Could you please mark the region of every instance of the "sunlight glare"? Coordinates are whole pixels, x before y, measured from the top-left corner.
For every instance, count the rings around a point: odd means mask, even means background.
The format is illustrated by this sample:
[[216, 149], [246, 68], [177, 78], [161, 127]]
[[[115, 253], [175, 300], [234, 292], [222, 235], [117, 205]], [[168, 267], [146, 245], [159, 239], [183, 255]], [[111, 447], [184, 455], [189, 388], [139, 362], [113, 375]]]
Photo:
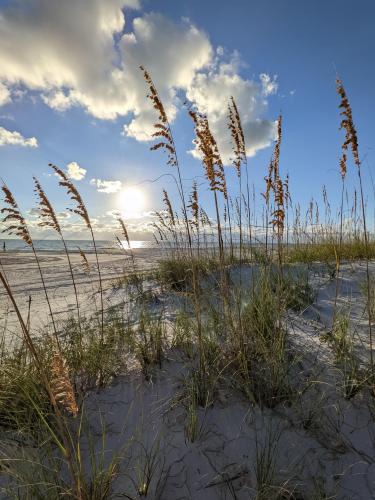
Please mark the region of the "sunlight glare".
[[142, 216], [142, 213], [145, 207], [145, 199], [144, 192], [140, 189], [136, 187], [126, 187], [119, 193], [118, 200], [118, 208], [124, 218], [138, 218]]

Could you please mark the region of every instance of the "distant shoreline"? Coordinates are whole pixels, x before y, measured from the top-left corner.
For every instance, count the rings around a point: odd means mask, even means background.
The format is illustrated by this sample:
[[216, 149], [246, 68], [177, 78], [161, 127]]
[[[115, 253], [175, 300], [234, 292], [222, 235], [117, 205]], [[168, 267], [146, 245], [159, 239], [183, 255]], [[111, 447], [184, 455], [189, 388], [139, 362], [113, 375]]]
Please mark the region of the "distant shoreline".
[[[41, 240], [35, 239], [34, 242], [35, 249], [39, 252], [58, 253], [65, 253], [65, 251], [61, 240]], [[3, 252], [4, 242], [5, 244], [5, 251], [8, 253], [16, 253], [14, 252], [28, 253], [32, 251], [22, 240], [16, 239], [0, 239], [0, 256]], [[90, 253], [94, 252], [92, 240], [77, 240], [67, 239], [66, 242], [69, 252], [70, 253], [77, 253], [81, 250], [86, 253]], [[97, 240], [96, 242], [98, 253], [120, 253], [124, 250], [129, 250], [125, 241], [123, 242], [124, 249], [119, 248], [118, 244], [112, 240]], [[146, 240], [133, 240], [131, 243], [131, 249], [134, 250], [140, 248], [156, 248], [155, 242]]]

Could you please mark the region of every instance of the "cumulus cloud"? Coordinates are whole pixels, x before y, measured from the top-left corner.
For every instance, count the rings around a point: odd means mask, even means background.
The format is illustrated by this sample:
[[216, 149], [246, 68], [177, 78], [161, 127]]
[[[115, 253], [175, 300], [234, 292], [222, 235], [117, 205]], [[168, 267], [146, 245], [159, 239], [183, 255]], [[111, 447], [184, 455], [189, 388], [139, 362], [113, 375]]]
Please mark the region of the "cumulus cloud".
[[2, 83], [0, 81], [0, 106], [1, 106], [11, 101], [11, 97], [9, 89]]
[[115, 181], [96, 179], [95, 178], [90, 180], [90, 184], [96, 186], [98, 192], [100, 192], [110, 194], [115, 193], [121, 190], [122, 186], [122, 182], [117, 180]]
[[37, 216], [39, 217], [41, 212], [39, 208], [35, 208], [35, 207], [27, 211], [27, 214], [30, 216]]
[[79, 181], [83, 179], [85, 176], [87, 172], [87, 170], [83, 168], [76, 162], [72, 162], [67, 165], [67, 174], [71, 179]]
[[[266, 98], [277, 91], [276, 79], [263, 73], [257, 81], [244, 79], [238, 74], [241, 66], [239, 54], [235, 54], [229, 62], [225, 62], [225, 51], [221, 46], [214, 50], [206, 33], [186, 19], [176, 23], [157, 13], [138, 15], [129, 30], [125, 23], [123, 7], [139, 8], [138, 0], [48, 0], [29, 0], [26, 7], [23, 3], [13, 0], [7, 7], [3, 7], [0, 16], [0, 81], [11, 90], [21, 86], [38, 92], [46, 105], [61, 112], [78, 105], [97, 119], [114, 119], [126, 116], [123, 133], [140, 141], [149, 141], [155, 119], [155, 111], [146, 97], [147, 89], [138, 65], [144, 65], [153, 77], [171, 121], [175, 119], [180, 103], [180, 97], [185, 95], [207, 113], [225, 159], [229, 159], [230, 149], [226, 128], [227, 99], [233, 94], [243, 114], [242, 118], [248, 144], [248, 153], [253, 154], [259, 149], [268, 145], [274, 136], [274, 123], [263, 118], [267, 103]], [[3, 89], [4, 100], [9, 97]]]
[[10, 131], [4, 128], [5, 127], [0, 127], [0, 146], [12, 145], [26, 147], [30, 147], [34, 148], [38, 147], [38, 143], [36, 137], [27, 138], [23, 137], [19, 132], [15, 131]]
[[57, 215], [59, 219], [69, 219], [71, 217], [71, 213], [66, 211], [67, 212], [58, 212]]
[[[264, 97], [263, 82], [243, 79], [236, 71], [237, 67], [237, 54], [230, 63], [217, 63], [211, 72], [205, 73], [198, 73], [187, 92], [187, 98], [194, 103], [200, 111], [207, 114], [212, 131], [219, 145], [221, 154], [225, 163], [229, 163], [232, 150], [232, 146], [227, 128], [228, 112], [227, 104], [231, 96], [233, 96], [239, 109], [247, 147], [247, 155], [252, 156], [258, 150], [268, 146], [275, 136], [275, 122], [259, 118], [265, 111], [267, 107], [267, 102]], [[194, 156], [199, 157], [195, 148], [192, 152]]]
[[119, 210], [114, 209], [114, 210], [107, 211], [105, 215], [107, 217], [112, 218], [117, 220], [121, 215], [121, 211]]
[[[149, 14], [143, 17], [134, 20], [132, 36], [124, 37], [121, 46], [125, 67], [135, 68], [141, 63], [150, 72], [161, 96], [170, 120], [173, 121], [177, 113], [177, 101], [176, 96], [178, 90], [186, 91], [192, 83], [198, 71], [208, 67], [212, 59], [212, 47], [206, 34], [198, 29], [186, 19], [179, 24], [174, 23], [159, 14]], [[134, 94], [135, 101], [134, 117], [129, 124], [124, 127], [124, 133], [139, 140], [149, 140], [155, 120], [155, 111], [145, 97], [145, 86], [140, 71], [134, 75], [134, 88], [140, 89]]]
[[74, 103], [74, 101], [62, 91], [58, 90], [53, 90], [48, 93], [42, 95], [43, 100], [46, 105], [58, 111], [64, 111], [71, 107]]

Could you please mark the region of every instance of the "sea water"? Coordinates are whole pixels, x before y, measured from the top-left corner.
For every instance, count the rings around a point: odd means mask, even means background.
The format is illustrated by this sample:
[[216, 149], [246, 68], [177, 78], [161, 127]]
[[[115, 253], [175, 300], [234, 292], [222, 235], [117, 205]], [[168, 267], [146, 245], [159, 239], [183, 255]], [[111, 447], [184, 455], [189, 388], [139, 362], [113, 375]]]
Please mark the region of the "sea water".
[[[34, 245], [37, 251], [45, 251], [58, 252], [65, 251], [61, 240], [46, 240], [34, 240]], [[4, 248], [4, 242], [6, 251], [31, 251], [31, 248], [21, 240], [17, 239], [0, 239], [0, 255]], [[93, 244], [92, 240], [66, 240], [67, 247], [70, 252], [79, 251], [79, 249], [85, 252], [90, 252], [94, 250]], [[106, 251], [119, 249], [119, 243], [111, 240], [97, 240], [96, 244], [98, 251]], [[152, 241], [138, 240], [133, 240], [130, 243], [132, 249], [143, 248], [152, 248], [156, 246], [156, 243]], [[122, 241], [123, 248], [127, 250], [128, 246], [126, 241]]]

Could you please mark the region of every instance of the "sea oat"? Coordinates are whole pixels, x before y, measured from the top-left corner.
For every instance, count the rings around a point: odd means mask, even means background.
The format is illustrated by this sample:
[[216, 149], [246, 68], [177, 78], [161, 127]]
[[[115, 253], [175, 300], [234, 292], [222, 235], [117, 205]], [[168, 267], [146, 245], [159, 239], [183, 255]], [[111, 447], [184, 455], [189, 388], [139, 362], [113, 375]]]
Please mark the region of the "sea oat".
[[70, 273], [75, 294], [79, 326], [81, 328], [78, 292], [70, 256], [57, 216], [53, 207], [41, 185], [38, 180], [34, 176], [35, 192], [39, 199], [39, 208], [40, 222], [37, 224], [42, 227], [49, 227], [55, 230], [59, 235], [63, 244], [68, 263]]
[[65, 359], [62, 357], [61, 353], [56, 353], [53, 354], [51, 365], [51, 387], [54, 398], [64, 409], [74, 417], [78, 415], [78, 406], [76, 401], [72, 384], [69, 377], [69, 373]]
[[191, 109], [190, 108], [189, 113], [194, 123], [195, 133], [196, 137], [194, 141], [202, 157], [202, 161], [205, 169], [206, 176], [209, 182], [211, 190], [222, 192], [226, 200], [228, 198], [227, 189], [223, 163], [219, 151], [217, 143], [211, 131], [208, 120], [206, 116]]
[[61, 228], [59, 223], [55, 212], [52, 205], [46, 195], [41, 185], [37, 179], [33, 176], [35, 187], [34, 191], [38, 195], [39, 199], [39, 214], [41, 218], [39, 224], [42, 228], [46, 226], [52, 228], [60, 234], [60, 236], [62, 235]]
[[229, 116], [228, 127], [230, 131], [233, 143], [233, 154], [234, 152], [233, 164], [237, 172], [239, 178], [241, 174], [241, 166], [243, 162], [246, 162], [246, 149], [243, 129], [240, 117], [237, 106], [233, 97], [232, 96], [229, 105], [228, 104]]
[[[76, 209], [68, 209], [82, 218], [90, 232], [94, 248], [99, 282], [99, 288], [101, 308], [101, 343], [104, 343], [104, 310], [103, 287], [102, 279], [97, 248], [96, 242], [93, 229], [89, 215], [84, 202], [79, 192], [72, 182], [64, 172], [56, 166], [50, 163], [50, 166], [55, 172], [60, 179], [59, 185], [67, 189], [67, 193], [74, 202], [76, 202]], [[100, 378], [100, 383], [101, 381], [101, 373]]]
[[285, 200], [285, 204], [286, 208], [288, 208], [291, 201], [291, 198], [289, 188], [289, 174], [287, 174], [284, 183], [284, 188]]
[[280, 158], [280, 149], [282, 134], [282, 118], [280, 114], [277, 123], [277, 135], [272, 156], [269, 167], [268, 174], [265, 178], [266, 184], [266, 190], [263, 194], [268, 206], [269, 203], [269, 198], [271, 190], [274, 192], [275, 211], [271, 214], [274, 216], [272, 223], [278, 230], [279, 235], [282, 235], [284, 228], [285, 215], [286, 197], [286, 191], [289, 198], [289, 179], [288, 175], [285, 182], [283, 183], [280, 176], [279, 164]]
[[262, 195], [265, 199], [267, 206], [269, 203], [269, 198], [271, 190], [273, 185], [273, 181], [272, 179], [274, 166], [273, 165], [273, 159], [271, 159], [268, 170], [268, 174], [264, 179], [266, 183], [266, 188], [265, 193], [262, 193]]
[[150, 148], [153, 150], [162, 149], [167, 152], [168, 158], [167, 164], [177, 168], [178, 181], [176, 181], [179, 194], [181, 199], [185, 225], [189, 243], [190, 253], [192, 252], [192, 243], [190, 231], [190, 227], [187, 214], [187, 209], [180, 168], [171, 128], [164, 106], [160, 98], [154, 83], [148, 71], [142, 65], [140, 68], [143, 73], [144, 78], [149, 88], [149, 92], [147, 96], [150, 100], [154, 108], [158, 113], [158, 121], [153, 125], [156, 130], [153, 135], [154, 138], [161, 138], [160, 142], [155, 144]]
[[6, 214], [2, 221], [5, 224], [9, 223], [2, 232], [11, 235], [15, 235], [22, 239], [27, 245], [32, 246], [33, 242], [30, 234], [25, 220], [13, 195], [7, 186], [4, 183], [1, 188], [4, 194], [4, 201], [7, 206], [1, 209], [0, 213]]
[[81, 263], [83, 271], [87, 274], [88, 274], [91, 272], [91, 268], [85, 253], [78, 247], [79, 252], [81, 257]]
[[[360, 160], [359, 153], [358, 139], [356, 129], [354, 124], [351, 105], [350, 104], [341, 80], [337, 78], [336, 82], [337, 88], [337, 92], [341, 98], [341, 101], [339, 106], [342, 110], [340, 114], [342, 117], [340, 128], [345, 130], [345, 140], [342, 145], [342, 151], [344, 155], [350, 146], [355, 164], [357, 168], [357, 172], [359, 181], [363, 224], [363, 229], [366, 252], [366, 271], [367, 293], [367, 300], [369, 305], [371, 298], [371, 289], [369, 265], [369, 244], [366, 217], [366, 212]], [[368, 306], [368, 321], [369, 333], [370, 353], [372, 381], [374, 384], [375, 374], [375, 370], [373, 352], [372, 321], [370, 309]]]
[[212, 227], [212, 223], [211, 220], [206, 212], [203, 208], [204, 207], [200, 207], [200, 221], [202, 226], [207, 226]]
[[197, 183], [194, 181], [188, 207], [190, 208], [192, 215], [192, 223], [197, 229], [199, 226], [199, 203], [198, 196]]
[[274, 218], [272, 222], [275, 227], [277, 227], [278, 231], [282, 234], [284, 230], [285, 211], [284, 208], [285, 197], [284, 194], [284, 186], [280, 177], [278, 177], [275, 182], [274, 187], [274, 194], [275, 204], [277, 207], [273, 214]]
[[131, 248], [130, 241], [128, 233], [124, 220], [121, 218], [118, 219], [118, 220], [120, 224], [122, 232], [123, 235], [127, 243], [129, 249]]
[[342, 146], [343, 152], [348, 149], [348, 146], [350, 146], [356, 166], [359, 168], [360, 164], [357, 133], [354, 124], [351, 107], [347, 96], [341, 80], [337, 78], [336, 82], [337, 86], [337, 93], [341, 96], [341, 101], [339, 106], [342, 110], [340, 114], [343, 117], [341, 121], [340, 128], [345, 130], [345, 140]]
[[151, 102], [154, 108], [158, 113], [158, 121], [154, 125], [155, 131], [152, 135], [152, 137], [162, 139], [157, 143], [150, 148], [152, 150], [164, 149], [168, 155], [168, 159], [167, 164], [173, 166], [178, 166], [177, 157], [174, 142], [166, 112], [165, 111], [164, 106], [161, 100], [151, 77], [147, 70], [142, 66], [140, 66], [141, 71], [143, 72], [144, 78], [149, 88], [148, 98]]
[[173, 210], [172, 205], [169, 198], [168, 193], [164, 188], [163, 191], [163, 200], [166, 206], [169, 217], [170, 222], [174, 227], [175, 225], [175, 216]]
[[73, 201], [76, 202], [76, 209], [67, 209], [70, 211], [80, 216], [84, 221], [87, 227], [91, 230], [92, 227], [88, 212], [81, 196], [77, 189], [72, 182], [68, 177], [65, 172], [53, 164], [48, 165], [54, 170], [58, 177], [60, 177], [59, 185], [66, 188], [68, 194]]
[[341, 157], [340, 160], [340, 171], [342, 179], [344, 179], [346, 175], [347, 171], [347, 164], [346, 166], [347, 157], [345, 153], [343, 152]]

